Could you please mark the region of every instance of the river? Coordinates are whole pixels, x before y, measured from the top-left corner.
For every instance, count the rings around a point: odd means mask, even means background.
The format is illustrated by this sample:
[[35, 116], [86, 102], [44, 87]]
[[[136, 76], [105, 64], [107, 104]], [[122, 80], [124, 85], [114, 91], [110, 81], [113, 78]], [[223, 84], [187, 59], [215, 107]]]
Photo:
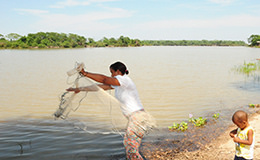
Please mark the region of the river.
[[[91, 118], [90, 128], [85, 130], [74, 121], [54, 120], [53, 115], [59, 104], [59, 97], [70, 85], [66, 83], [67, 79], [66, 72], [74, 67], [75, 62], [84, 62], [87, 71], [110, 75], [109, 65], [119, 60], [125, 63], [130, 73], [129, 75], [135, 83], [139, 92], [140, 98], [145, 108], [157, 120], [158, 128], [166, 130], [163, 134], [167, 134], [167, 127], [174, 122], [180, 122], [189, 118], [189, 114], [210, 118], [213, 113], [220, 113], [220, 118], [230, 122], [230, 116], [237, 108], [244, 109], [250, 103], [259, 103], [259, 84], [242, 75], [233, 72], [232, 68], [245, 62], [255, 61], [260, 56], [260, 49], [245, 47], [152, 47], [106, 48], [62, 49], [34, 50], [0, 50], [0, 112], [0, 159], [119, 159], [125, 156], [124, 149], [122, 142], [123, 138], [118, 134], [102, 132], [102, 119]], [[87, 117], [95, 112], [92, 108], [80, 111], [76, 111], [74, 117]], [[87, 108], [89, 104], [86, 100], [79, 108]], [[81, 123], [87, 119], [80, 119]], [[97, 107], [95, 110], [103, 110]], [[91, 127], [95, 128], [92, 133]]]

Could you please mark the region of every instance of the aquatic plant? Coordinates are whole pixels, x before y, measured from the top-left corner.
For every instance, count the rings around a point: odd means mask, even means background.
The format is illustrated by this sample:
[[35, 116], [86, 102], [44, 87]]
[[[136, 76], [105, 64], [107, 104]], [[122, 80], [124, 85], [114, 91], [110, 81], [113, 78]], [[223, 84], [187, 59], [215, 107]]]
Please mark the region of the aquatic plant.
[[218, 119], [220, 114], [219, 113], [215, 113], [213, 116], [213, 117], [215, 120]]
[[249, 104], [249, 107], [252, 108], [256, 108], [260, 107], [260, 104]]
[[[193, 124], [195, 125], [193, 126], [200, 127], [204, 126], [207, 122], [207, 118], [200, 117], [198, 118], [193, 118], [193, 115], [191, 114], [189, 114], [189, 117], [188, 122], [192, 123]], [[183, 121], [180, 123], [173, 123], [173, 125], [172, 126], [168, 126], [168, 129], [172, 131], [175, 130], [182, 131], [186, 131], [188, 128], [188, 123], [187, 123]], [[216, 113], [212, 116], [215, 120], [218, 119], [220, 114], [219, 113]]]
[[198, 118], [191, 118], [190, 117], [189, 122], [192, 122], [196, 127], [200, 127], [205, 125], [207, 123], [207, 119], [205, 118], [200, 117]]
[[193, 118], [193, 115], [191, 114], [189, 114], [189, 122], [193, 123], [194, 125], [198, 127], [203, 126], [206, 124], [207, 120], [208, 119], [200, 117], [198, 118]]
[[168, 129], [171, 130], [186, 131], [188, 128], [188, 123], [187, 123], [183, 121], [184, 122], [178, 123], [173, 123], [173, 125], [172, 126], [168, 126]]
[[234, 67], [233, 70], [238, 73], [245, 74], [248, 76], [253, 74], [257, 71], [260, 71], [260, 62], [259, 60], [255, 62], [244, 62], [244, 64]]
[[249, 104], [249, 107], [254, 108], [256, 106], [253, 104]]

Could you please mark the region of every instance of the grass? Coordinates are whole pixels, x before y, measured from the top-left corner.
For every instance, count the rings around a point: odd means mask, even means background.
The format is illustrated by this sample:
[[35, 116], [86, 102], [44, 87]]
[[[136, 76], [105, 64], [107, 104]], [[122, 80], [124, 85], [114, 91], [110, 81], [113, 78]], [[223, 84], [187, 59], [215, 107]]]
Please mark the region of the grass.
[[238, 73], [248, 75], [246, 76], [255, 75], [259, 70], [260, 72], [260, 61], [258, 60], [255, 62], [244, 62], [244, 64], [234, 67], [233, 70]]

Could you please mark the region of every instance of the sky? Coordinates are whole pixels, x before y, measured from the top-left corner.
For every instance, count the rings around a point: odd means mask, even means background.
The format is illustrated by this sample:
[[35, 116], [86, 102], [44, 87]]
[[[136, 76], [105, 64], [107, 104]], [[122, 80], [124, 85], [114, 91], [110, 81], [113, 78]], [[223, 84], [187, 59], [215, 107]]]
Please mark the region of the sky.
[[0, 15], [1, 22], [0, 27], [0, 34], [5, 35], [12, 33], [16, 33], [20, 35], [26, 36], [30, 33], [44, 32], [71, 33], [97, 40], [104, 38], [118, 38], [121, 36], [126, 36], [132, 39], [149, 40], [241, 40], [247, 42], [247, 39], [253, 34], [260, 35], [260, 0], [0, 0], [1, 4]]

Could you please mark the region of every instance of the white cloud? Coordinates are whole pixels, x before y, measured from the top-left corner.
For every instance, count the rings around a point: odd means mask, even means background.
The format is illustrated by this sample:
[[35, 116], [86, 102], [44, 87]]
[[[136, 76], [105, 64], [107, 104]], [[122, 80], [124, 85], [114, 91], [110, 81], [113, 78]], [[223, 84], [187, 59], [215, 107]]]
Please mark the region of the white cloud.
[[117, 0], [88, 0], [91, 2], [96, 3], [106, 2], [119, 1]]
[[209, 19], [179, 19], [161, 20], [146, 22], [136, 25], [130, 26], [133, 31], [133, 35], [141, 37], [145, 37], [141, 39], [194, 39], [211, 39], [234, 40], [246, 40], [250, 35], [254, 33], [254, 34], [259, 33], [260, 23], [260, 16], [242, 15], [235, 15], [233, 16], [226, 16], [221, 18]]
[[173, 28], [171, 29], [178, 28], [211, 28], [230, 27], [260, 27], [260, 17], [248, 15], [237, 15], [235, 16], [231, 16], [213, 19], [178, 19], [170, 20], [154, 21], [146, 22], [139, 25], [140, 28], [147, 28], [149, 25], [149, 29], [162, 29]]
[[43, 10], [29, 9], [14, 9], [17, 11], [21, 14], [25, 14], [26, 13], [36, 15], [44, 14], [49, 13], [49, 11]]
[[227, 5], [235, 1], [236, 0], [208, 0], [211, 2], [219, 4]]
[[49, 6], [52, 8], [63, 8], [69, 6], [77, 6], [81, 5], [85, 6], [90, 4], [89, 1], [86, 1], [80, 2], [76, 0], [65, 0], [67, 1], [58, 2], [57, 4]]
[[105, 22], [103, 21], [114, 19], [127, 18], [132, 16], [133, 12], [118, 8], [111, 8], [106, 11], [100, 12], [94, 12], [86, 14], [77, 15], [55, 14], [46, 14], [38, 17], [39, 21], [32, 26], [36, 29], [35, 30], [47, 31], [64, 32], [69, 33], [67, 32], [78, 33], [88, 32], [93, 33], [99, 33], [100, 31], [109, 32], [109, 30], [115, 30], [120, 27], [123, 26], [119, 23], [116, 24], [108, 21], [109, 22]]
[[56, 4], [49, 6], [52, 8], [62, 8], [76, 6], [85, 6], [89, 5], [93, 3], [98, 3], [105, 2], [116, 1], [114, 0], [86, 0], [82, 1], [74, 0], [67, 0], [65, 1], [61, 1]]

